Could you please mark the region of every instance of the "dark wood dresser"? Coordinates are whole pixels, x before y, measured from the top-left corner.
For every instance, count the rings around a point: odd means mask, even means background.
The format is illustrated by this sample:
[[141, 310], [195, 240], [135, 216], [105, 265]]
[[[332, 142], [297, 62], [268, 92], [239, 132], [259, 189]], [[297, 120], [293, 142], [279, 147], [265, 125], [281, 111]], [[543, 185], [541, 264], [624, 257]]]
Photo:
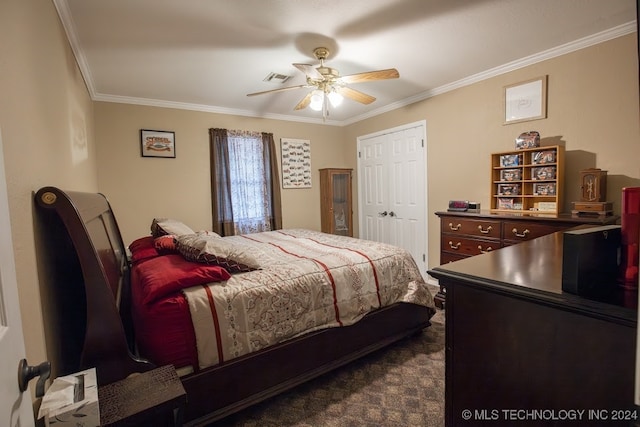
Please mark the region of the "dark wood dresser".
[[588, 298], [562, 291], [563, 233], [558, 232], [480, 256], [468, 258], [431, 269], [428, 273], [437, 278], [447, 291], [446, 318], [446, 356], [445, 418], [447, 426], [588, 425], [633, 425], [640, 420], [640, 414], [634, 404], [637, 310], [638, 291], [625, 291], [612, 281], [599, 287], [599, 294]]
[[[482, 213], [452, 212], [436, 212], [441, 224], [440, 244], [440, 264], [445, 264], [492, 251], [501, 248], [584, 224], [602, 225], [615, 224], [619, 221], [619, 216], [589, 217], [575, 217], [570, 214], [521, 214], [481, 212]], [[443, 307], [446, 299], [446, 289], [440, 285], [440, 292], [434, 297], [438, 306]]]

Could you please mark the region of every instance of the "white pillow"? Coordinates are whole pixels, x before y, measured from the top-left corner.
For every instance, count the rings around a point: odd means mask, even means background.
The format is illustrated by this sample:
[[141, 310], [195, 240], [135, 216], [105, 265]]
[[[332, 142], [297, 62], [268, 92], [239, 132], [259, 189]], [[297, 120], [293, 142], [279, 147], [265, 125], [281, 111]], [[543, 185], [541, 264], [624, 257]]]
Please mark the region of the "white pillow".
[[194, 234], [195, 232], [189, 227], [183, 223], [179, 221], [173, 219], [163, 218], [154, 218], [151, 225], [151, 233], [153, 237], [159, 237], [163, 235], [172, 235], [179, 236], [187, 234]]

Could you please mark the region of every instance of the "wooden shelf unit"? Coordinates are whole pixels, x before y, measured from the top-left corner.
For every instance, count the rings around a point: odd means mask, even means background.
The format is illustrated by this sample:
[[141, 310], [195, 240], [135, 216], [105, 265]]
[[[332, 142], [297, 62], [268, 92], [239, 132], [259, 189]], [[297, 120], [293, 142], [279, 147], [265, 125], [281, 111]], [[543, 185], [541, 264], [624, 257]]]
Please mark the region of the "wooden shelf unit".
[[[491, 154], [491, 196], [490, 209], [493, 212], [528, 213], [537, 212], [542, 213], [557, 214], [561, 212], [563, 203], [564, 169], [564, 146], [546, 146], [495, 153]], [[544, 203], [551, 203], [545, 208]]]

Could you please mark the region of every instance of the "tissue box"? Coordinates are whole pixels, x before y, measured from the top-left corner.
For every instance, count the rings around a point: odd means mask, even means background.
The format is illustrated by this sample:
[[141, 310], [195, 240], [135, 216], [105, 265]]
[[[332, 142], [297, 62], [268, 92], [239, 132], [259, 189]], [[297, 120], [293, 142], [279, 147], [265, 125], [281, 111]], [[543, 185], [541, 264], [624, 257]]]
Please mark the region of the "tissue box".
[[39, 418], [44, 416], [46, 427], [75, 427], [79, 426], [88, 427], [95, 427], [100, 426], [100, 416], [96, 375], [96, 370], [93, 368], [66, 376], [56, 378], [43, 397], [39, 413]]

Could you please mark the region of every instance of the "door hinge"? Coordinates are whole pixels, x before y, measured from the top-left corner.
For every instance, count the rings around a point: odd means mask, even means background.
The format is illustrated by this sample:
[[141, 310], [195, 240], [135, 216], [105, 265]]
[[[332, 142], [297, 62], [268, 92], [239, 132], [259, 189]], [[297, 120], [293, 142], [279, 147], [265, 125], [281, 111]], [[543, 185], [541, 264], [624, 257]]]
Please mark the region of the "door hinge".
[[426, 256], [424, 253], [422, 257], [423, 258], [423, 262], [426, 262]]
[[361, 153], [362, 152], [358, 151], [358, 158], [361, 158]]
[[422, 139], [422, 146], [424, 149], [424, 139]]

